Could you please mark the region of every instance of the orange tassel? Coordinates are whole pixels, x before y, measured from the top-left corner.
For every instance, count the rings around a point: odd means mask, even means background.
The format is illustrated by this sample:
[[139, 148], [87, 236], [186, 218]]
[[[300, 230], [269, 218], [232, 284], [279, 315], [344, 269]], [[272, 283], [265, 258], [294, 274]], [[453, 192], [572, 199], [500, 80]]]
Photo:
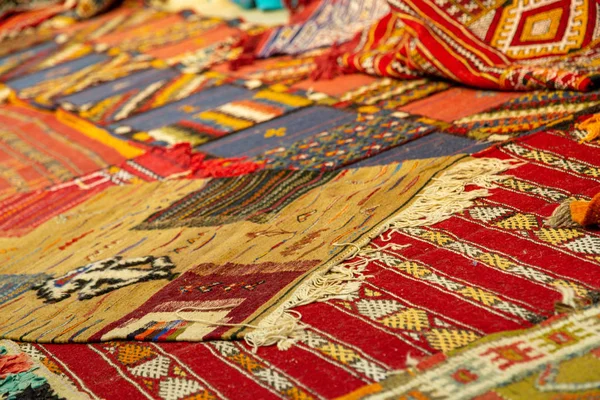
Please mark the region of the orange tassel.
[[315, 60], [315, 67], [310, 76], [313, 81], [324, 80], [330, 80], [343, 73], [343, 68], [338, 63], [338, 57], [342, 55], [343, 52], [338, 44], [334, 43], [330, 50], [324, 54], [319, 56]]
[[600, 114], [595, 114], [590, 118], [581, 123], [576, 124], [576, 129], [587, 131], [587, 135], [579, 142], [589, 142], [596, 139], [600, 137]]
[[600, 192], [593, 197], [591, 201], [568, 201], [563, 203], [556, 208], [552, 215], [547, 221], [548, 225], [558, 228], [559, 227], [575, 227], [596, 225], [600, 225]]
[[570, 203], [570, 208], [572, 220], [582, 226], [596, 225], [600, 223], [600, 193], [597, 193], [590, 202], [582, 201], [575, 201]]

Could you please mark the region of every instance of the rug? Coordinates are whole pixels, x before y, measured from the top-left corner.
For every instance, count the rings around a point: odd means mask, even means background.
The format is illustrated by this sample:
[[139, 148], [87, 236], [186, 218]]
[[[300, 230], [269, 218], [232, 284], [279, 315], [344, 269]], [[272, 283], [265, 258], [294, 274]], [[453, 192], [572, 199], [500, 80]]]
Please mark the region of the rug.
[[586, 1], [569, 1], [561, 2], [543, 1], [525, 4], [519, 1], [503, 2], [489, 2], [468, 7], [459, 2], [438, 2], [426, 0], [390, 1], [391, 12], [363, 32], [359, 32], [353, 40], [332, 51], [328, 68], [407, 79], [433, 76], [484, 89], [519, 90], [552, 89], [557, 90], [590, 90], [597, 86], [598, 77], [594, 61], [599, 57], [596, 36], [598, 19], [595, 3]]
[[[125, 393], [131, 399], [146, 398], [168, 399], [179, 396], [195, 396], [209, 398], [238, 398], [241, 391], [258, 398], [334, 398], [358, 390], [347, 398], [362, 398], [374, 393], [388, 394], [404, 385], [417, 384], [415, 376], [392, 370], [398, 368], [398, 356], [389, 350], [390, 341], [377, 347], [372, 340], [350, 335], [342, 330], [324, 331], [321, 321], [321, 329], [310, 327], [306, 339], [286, 352], [264, 347], [254, 354], [242, 343], [220, 341], [203, 343], [110, 342], [83, 345], [67, 345], [20, 343], [21, 349], [83, 392], [103, 398]], [[430, 379], [420, 381], [425, 385], [435, 381], [436, 394], [444, 399], [449, 390], [465, 390], [471, 386], [493, 398], [517, 398], [524, 393], [541, 398], [561, 396], [593, 396], [597, 387], [597, 345], [594, 341], [598, 309], [556, 317], [532, 329], [499, 333], [474, 342], [463, 349], [422, 358], [414, 369], [416, 376], [427, 374]], [[478, 365], [487, 361], [498, 379], [481, 379], [481, 370], [473, 370], [472, 365]], [[366, 325], [365, 333], [381, 332]], [[425, 391], [424, 396], [431, 396], [431, 391]], [[318, 303], [304, 308], [322, 306]], [[379, 382], [366, 387], [364, 383]], [[585, 336], [592, 329], [593, 335]], [[422, 390], [431, 387], [415, 387]], [[431, 379], [432, 374], [440, 379]]]
[[6, 0], [0, 6], [0, 41], [8, 37], [14, 37], [26, 30], [33, 30], [39, 25], [43, 23], [51, 24], [54, 20], [60, 19], [62, 23], [74, 21], [92, 17], [106, 10], [118, 2], [115, 0], [77, 0], [73, 1], [53, 0]]
[[[156, 69], [152, 68], [147, 70], [114, 80], [105, 82], [86, 89], [57, 99], [57, 103], [65, 110], [79, 115], [84, 119], [100, 126], [114, 126], [114, 130], [129, 123], [127, 119], [142, 113], [149, 113], [154, 109], [176, 103], [162, 110], [163, 114], [169, 114], [166, 110], [180, 108], [185, 109], [187, 98], [190, 109], [194, 107], [194, 99], [206, 98], [199, 96], [192, 96], [212, 87], [221, 85], [233, 81], [228, 76], [212, 72], [207, 72], [203, 74], [181, 74], [171, 69]], [[155, 122], [154, 126], [158, 126], [161, 122]]]
[[383, 165], [395, 162], [402, 162], [406, 160], [428, 158], [436, 157], [444, 155], [473, 154], [490, 147], [490, 142], [478, 142], [457, 136], [435, 132], [434, 132], [400, 146], [392, 148], [380, 153], [352, 164], [353, 169], [368, 166]]
[[[119, 121], [113, 130], [136, 140], [153, 145], [170, 145], [186, 142], [196, 146], [209, 142], [253, 126], [276, 118], [312, 104], [312, 101], [304, 97], [268, 89], [255, 92], [243, 89], [236, 89], [230, 86], [220, 86], [211, 91], [205, 91], [196, 97], [203, 97], [204, 103], [212, 102], [219, 106], [196, 108], [201, 106], [194, 103], [188, 107], [182, 106], [181, 102], [176, 105], [176, 112], [171, 115], [165, 115], [164, 109], [158, 110], [164, 117], [160, 120], [150, 120], [147, 113], [141, 117], [149, 124], [144, 124], [142, 140], [134, 134], [141, 133], [139, 125], [132, 124], [132, 119]], [[227, 101], [225, 95], [221, 96], [221, 92], [228, 91], [234, 95], [231, 101]], [[191, 97], [184, 101], [189, 102], [195, 100]]]
[[[418, 140], [449, 125], [443, 121], [426, 116], [398, 111], [435, 93], [444, 94], [451, 86], [446, 83], [423, 79], [403, 82], [384, 78], [379, 79], [357, 74], [337, 77], [330, 81], [314, 81], [307, 78], [316, 65], [316, 56], [307, 55], [299, 59], [279, 57], [231, 73], [223, 62], [234, 50], [224, 50], [223, 59], [210, 61], [212, 56], [196, 57], [196, 48], [182, 56], [181, 49], [189, 47], [188, 41], [195, 42], [201, 54], [216, 43], [227, 42], [243, 33], [236, 22], [200, 17], [189, 12], [173, 14], [128, 11], [114, 10], [103, 27], [93, 19], [60, 31], [66, 43], [42, 42], [32, 49], [4, 57], [6, 85], [14, 92], [13, 96], [49, 109], [58, 109], [57, 113], [82, 130], [106, 129], [114, 137], [138, 142], [146, 146], [167, 146], [180, 143], [190, 143], [209, 157], [249, 157], [256, 163], [270, 169], [287, 168], [336, 169], [414, 142], [425, 143]], [[169, 23], [173, 29], [162, 43], [152, 37], [150, 32]], [[192, 64], [205, 70], [214, 61], [223, 63], [220, 67], [204, 72], [187, 72]], [[470, 142], [454, 141], [465, 152], [471, 146]], [[319, 123], [311, 126], [302, 120], [308, 116]], [[117, 26], [112, 21], [128, 21], [127, 26]], [[329, 129], [329, 135], [322, 135], [324, 129]]]
[[9, 400], [26, 399], [56, 399], [60, 398], [79, 399], [89, 399], [90, 397], [86, 394], [78, 391], [76, 387], [66, 380], [57, 375], [36, 359], [25, 354], [17, 344], [10, 341], [2, 340], [0, 343], [0, 395]]
[[163, 17], [168, 13], [149, 8], [133, 7], [128, 7], [124, 5], [92, 18], [76, 23], [56, 24], [60, 26], [40, 26], [32, 31], [26, 30], [21, 32], [13, 38], [5, 38], [0, 49], [0, 57], [12, 53], [27, 50], [40, 43], [56, 41], [59, 45], [68, 42], [81, 42], [94, 39], [100, 36], [129, 29], [134, 26]]
[[[262, 347], [255, 354], [245, 343], [217, 341], [198, 343], [109, 342], [88, 344], [55, 344], [21, 343], [22, 349], [68, 379], [81, 390], [106, 399], [116, 394], [115, 387], [133, 399], [146, 398], [168, 399], [173, 393], [221, 398], [237, 398], [241, 396], [240, 391], [257, 398], [335, 398], [368, 384], [392, 379], [403, 369], [417, 360], [427, 366], [428, 355], [437, 361], [446, 357], [438, 350], [423, 352], [413, 340], [407, 340], [412, 327], [398, 324], [380, 324], [364, 315], [365, 310], [386, 309], [372, 306], [378, 301], [391, 307], [395, 305], [407, 316], [418, 311], [426, 313], [429, 326], [422, 323], [420, 332], [448, 331], [465, 329], [450, 317], [404, 299], [402, 291], [390, 292], [384, 285], [371, 283], [370, 279], [357, 301], [361, 308], [348, 309], [335, 300], [299, 307], [306, 329], [296, 344], [284, 353], [274, 347]], [[371, 265], [369, 272], [377, 274], [381, 269]], [[593, 353], [590, 361], [598, 360]], [[523, 389], [516, 384], [513, 390]], [[480, 342], [476, 339], [472, 347]]]
[[[242, 337], [250, 326], [275, 313], [274, 309], [292, 298], [297, 287], [338, 255], [344, 248], [331, 244], [359, 241], [414, 196], [432, 176], [460, 162], [461, 156], [339, 172], [307, 171], [262, 171], [236, 178], [173, 181], [109, 187], [69, 211], [66, 218], [54, 217], [23, 237], [0, 239], [0, 248], [8, 249], [2, 269], [2, 312], [9, 316], [0, 327], [2, 337], [43, 342], [79, 342], [116, 339], [169, 340], [201, 340]], [[397, 204], [383, 201], [388, 196], [398, 196]], [[21, 269], [25, 262], [29, 266], [26, 273]]]
[[[261, 35], [265, 28], [183, 12], [175, 14], [124, 7], [102, 16], [46, 33], [1, 43], [0, 73], [12, 92], [1, 109], [23, 108], [57, 132], [53, 137], [73, 137], [78, 151], [65, 152], [58, 165], [85, 162], [80, 150], [115, 152], [58, 179], [33, 177], [21, 190], [11, 187], [0, 205], [0, 336], [20, 341], [19, 349], [74, 388], [71, 396], [58, 392], [61, 385], [47, 378], [57, 397], [126, 398], [334, 398], [379, 382], [395, 384], [399, 370], [478, 346], [485, 336], [555, 323], [556, 315], [598, 302], [599, 232], [594, 228], [550, 227], [545, 221], [564, 201], [589, 200], [600, 191], [594, 121], [599, 113], [596, 92], [492, 92], [420, 76], [405, 81], [357, 73], [340, 75], [323, 67], [331, 49], [265, 59], [230, 72], [227, 61], [240, 55], [239, 37]], [[563, 384], [572, 365], [562, 362], [504, 387], [482, 387], [484, 395], [510, 397], [519, 391], [567, 390]], [[594, 372], [594, 350], [570, 361]], [[293, 17], [307, 28], [319, 1]], [[569, 390], [579, 390], [597, 377], [568, 377]], [[489, 148], [494, 140], [500, 142], [473, 158], [458, 154]], [[15, 162], [7, 158], [0, 168], [10, 172]], [[333, 79], [311, 80], [314, 71]]]
[[[96, 89], [93, 93], [103, 93], [102, 107], [112, 109], [122, 104], [126, 109], [132, 105], [122, 103], [128, 99], [135, 104], [157, 93], [143, 91], [145, 85], [153, 85], [154, 90], [168, 93], [186, 90], [185, 78], [194, 78], [188, 74], [181, 75], [177, 69], [167, 69], [168, 65], [178, 64], [178, 70], [190, 69], [183, 63], [190, 57], [195, 57], [195, 63], [200, 62], [194, 50], [198, 48], [204, 49], [222, 38], [234, 38], [242, 32], [235, 27], [240, 21], [225, 21], [213, 18], [202, 18], [190, 12], [174, 14], [158, 13], [151, 17], [140, 11], [111, 15], [110, 24], [100, 27], [94, 32], [95, 23], [90, 27], [76, 25], [71, 30], [59, 30], [55, 32], [60, 40], [49, 40], [0, 58], [0, 78], [19, 98], [30, 100], [39, 107], [54, 108], [67, 96], [84, 91], [104, 82], [115, 85], [134, 85], [139, 91], [134, 93], [124, 87], [112, 94], [122, 96], [113, 99], [108, 92]], [[126, 17], [130, 18], [127, 24], [116, 29], [112, 23]], [[162, 26], [169, 29], [156, 40], [157, 29]], [[210, 61], [204, 60], [204, 69], [211, 65]], [[171, 82], [163, 81], [177, 77]], [[156, 88], [161, 83], [165, 85], [161, 88]], [[122, 81], [131, 75], [127, 82]]]
[[[431, 354], [435, 350], [444, 352], [466, 344], [485, 334], [531, 326], [554, 315], [556, 305], [568, 293], [586, 304], [597, 302], [599, 291], [597, 271], [600, 237], [595, 229], [549, 227], [545, 221], [563, 201], [574, 198], [588, 200], [599, 191], [597, 145], [578, 143], [583, 134], [576, 126], [598, 112], [597, 107], [571, 117], [541, 132], [503, 143], [478, 153], [475, 157], [514, 160], [523, 162], [506, 173], [507, 177], [497, 183], [487, 196], [478, 198], [442, 222], [395, 229], [393, 225], [370, 243], [347, 265], [360, 265], [363, 273], [371, 275], [366, 286], [373, 284], [378, 288], [370, 287], [350, 301], [337, 301], [338, 306], [359, 313], [383, 326], [403, 327], [409, 331], [406, 338]], [[464, 326], [449, 333], [441, 326], [434, 328], [427, 318], [428, 312], [438, 313]], [[401, 298], [421, 308], [408, 311], [402, 304], [387, 298], [386, 293], [401, 293]]]
[[232, 177], [253, 172], [261, 168], [258, 164], [238, 159], [215, 159], [207, 160], [202, 153], [193, 153], [189, 144], [183, 144], [167, 149], [159, 147], [154, 148], [139, 156], [125, 161], [119, 165], [114, 165], [44, 189], [13, 194], [0, 202], [0, 237], [22, 236], [48, 220], [57, 216], [64, 220], [72, 218], [68, 211], [109, 187], [175, 179], [212, 178]]
[[292, 18], [291, 24], [270, 29], [259, 35], [250, 37], [244, 45], [244, 52], [241, 57], [248, 53], [260, 58], [265, 58], [279, 54], [297, 54], [322, 47], [330, 46], [336, 43], [341, 43], [351, 39], [356, 32], [360, 31], [382, 16], [389, 12], [389, 8], [385, 0], [363, 0], [359, 1], [335, 0], [325, 0], [320, 2], [316, 2], [312, 7], [308, 7], [301, 13]]
[[508, 92], [500, 92], [463, 88], [452, 88], [445, 91], [411, 103], [399, 108], [402, 111], [446, 122], [442, 128], [443, 132], [454, 135], [465, 136], [478, 140], [501, 141], [540, 129], [547, 124], [599, 104], [598, 92], [594, 91], [587, 93], [568, 91], [536, 91], [528, 93]]
[[58, 119], [55, 115], [38, 110], [26, 105], [0, 105], [0, 121], [2, 125], [0, 137], [0, 147], [1, 151], [0, 200], [16, 193], [34, 190], [61, 183], [85, 174], [93, 172], [113, 164], [119, 164], [126, 159], [142, 154], [143, 150], [112, 138], [105, 133], [97, 134], [80, 130]]
[[446, 355], [437, 355], [421, 361], [413, 370], [398, 374], [380, 383], [365, 387], [340, 398], [349, 399], [395, 399], [402, 398], [437, 399], [444, 398], [467, 399], [518, 399], [526, 395], [531, 399], [561, 398], [593, 398], [600, 395], [599, 372], [600, 362], [598, 342], [600, 308], [596, 306], [580, 312], [562, 315], [531, 329], [491, 335], [460, 350]]

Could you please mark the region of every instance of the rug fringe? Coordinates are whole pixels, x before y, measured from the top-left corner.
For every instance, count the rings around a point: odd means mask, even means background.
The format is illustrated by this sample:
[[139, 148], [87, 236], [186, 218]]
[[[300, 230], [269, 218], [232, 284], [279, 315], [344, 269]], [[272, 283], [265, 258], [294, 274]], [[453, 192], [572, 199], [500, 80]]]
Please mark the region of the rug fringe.
[[2, 104], [6, 102], [9, 98], [11, 94], [11, 89], [1, 84], [0, 85], [0, 104]]
[[[276, 345], [281, 350], [289, 349], [300, 337], [304, 327], [300, 321], [301, 315], [294, 308], [303, 305], [335, 299], [350, 299], [357, 294], [363, 281], [367, 278], [363, 273], [370, 260], [344, 261], [369, 250], [362, 250], [371, 240], [390, 228], [397, 229], [431, 225], [447, 219], [456, 213], [461, 212], [473, 204], [474, 199], [489, 196], [489, 189], [494, 188], [496, 182], [511, 177], [507, 175], [498, 175], [506, 170], [520, 166], [520, 161], [483, 158], [464, 162], [454, 166], [432, 181], [416, 198], [412, 204], [373, 231], [366, 240], [360, 243], [347, 244], [351, 249], [345, 251], [333, 262], [324, 266], [324, 271], [316, 273], [299, 287], [285, 303], [259, 323], [256, 329], [246, 334], [244, 338], [254, 351], [263, 346]], [[477, 186], [481, 189], [467, 191], [467, 186]]]
[[551, 227], [556, 228], [575, 228], [580, 226], [576, 222], [572, 220], [571, 216], [570, 205], [571, 201], [565, 201], [558, 206], [554, 211], [550, 217], [546, 220], [546, 224]]

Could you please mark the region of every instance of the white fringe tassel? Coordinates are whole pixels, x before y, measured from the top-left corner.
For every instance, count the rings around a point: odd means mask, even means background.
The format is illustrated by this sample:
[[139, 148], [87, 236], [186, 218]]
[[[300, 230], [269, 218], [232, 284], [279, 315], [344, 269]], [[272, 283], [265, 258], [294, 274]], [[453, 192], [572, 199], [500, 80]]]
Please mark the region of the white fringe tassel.
[[[473, 200], [489, 196], [489, 189], [496, 187], [495, 183], [508, 178], [508, 175], [497, 175], [511, 168], [515, 168], [524, 164], [513, 160], [487, 159], [476, 159], [471, 161], [459, 164], [444, 173], [441, 177], [432, 179], [432, 184], [428, 185], [421, 193], [416, 196], [416, 200], [407, 208], [388, 221], [379, 232], [383, 232], [391, 227], [399, 229], [431, 225], [447, 219], [454, 214], [459, 213], [473, 205]], [[476, 186], [482, 189], [466, 191], [466, 186]]]
[[361, 284], [367, 277], [362, 274], [369, 260], [360, 260], [359, 262], [345, 263], [333, 267], [328, 271], [315, 273], [307, 282], [303, 283], [281, 307], [261, 321], [255, 330], [244, 336], [245, 341], [256, 351], [258, 347], [276, 344], [279, 350], [287, 350], [297, 341], [304, 328], [300, 322], [301, 316], [297, 311], [292, 310], [292, 308], [311, 303], [336, 299], [351, 300], [353, 295], [357, 293]]
[[[375, 230], [364, 243], [342, 244], [353, 248], [342, 253], [337, 260], [346, 260], [362, 253], [366, 255], [370, 250], [360, 251], [370, 240], [390, 228], [398, 229], [431, 225], [447, 219], [456, 213], [461, 212], [472, 205], [475, 199], [488, 196], [490, 189], [495, 187], [495, 183], [510, 176], [498, 174], [523, 164], [512, 160], [505, 160], [485, 158], [463, 162], [449, 169], [438, 178], [434, 178], [430, 184], [418, 195], [412, 204]], [[280, 350], [289, 349], [298, 339], [304, 328], [300, 322], [301, 316], [294, 308], [302, 305], [334, 299], [351, 299], [356, 296], [363, 281], [368, 277], [362, 274], [369, 261], [366, 257], [352, 262], [339, 262], [321, 272], [316, 272], [310, 279], [302, 284], [285, 303], [259, 323], [254, 330], [245, 335], [245, 340], [255, 351], [258, 347], [276, 344]], [[466, 191], [467, 186], [477, 186], [481, 189]]]
[[566, 305], [573, 308], [577, 310], [578, 306], [576, 302], [577, 295], [574, 289], [570, 287], [560, 286], [557, 287], [562, 296], [561, 302]]
[[9, 97], [11, 93], [11, 90], [7, 87], [0, 87], [0, 104], [2, 104], [6, 102]]

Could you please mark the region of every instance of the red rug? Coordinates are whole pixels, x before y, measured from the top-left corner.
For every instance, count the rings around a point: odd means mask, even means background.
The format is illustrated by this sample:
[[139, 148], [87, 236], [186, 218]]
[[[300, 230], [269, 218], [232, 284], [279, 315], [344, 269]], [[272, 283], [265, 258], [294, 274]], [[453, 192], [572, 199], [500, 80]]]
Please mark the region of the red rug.
[[23, 105], [0, 105], [0, 123], [2, 130], [0, 137], [0, 163], [3, 167], [0, 177], [0, 199], [15, 193], [39, 189], [66, 181], [98, 170], [113, 164], [119, 164], [127, 159], [145, 152], [128, 144], [112, 138], [103, 132], [97, 135], [89, 131], [80, 130], [58, 119], [54, 114], [42, 111]]
[[460, 1], [403, 0], [389, 2], [392, 11], [371, 27], [357, 34], [355, 39], [332, 51], [333, 60], [347, 71], [410, 79], [426, 76], [434, 76], [476, 87], [509, 90], [553, 89], [558, 90], [588, 90], [597, 87], [598, 73], [594, 64], [600, 55], [596, 34], [599, 21], [595, 3], [586, 1], [537, 2], [523, 6], [520, 1], [475, 3], [466, 6]]
[[289, 351], [281, 351], [273, 347], [260, 348], [255, 355], [245, 344], [237, 342], [163, 343], [116, 342], [87, 345], [22, 345], [51, 369], [67, 377], [84, 391], [103, 397], [126, 396], [130, 398], [170, 398], [175, 395], [192, 398], [332, 398], [391, 376], [389, 371], [404, 368], [424, 357], [459, 348], [487, 334], [529, 327], [554, 315], [556, 303], [561, 302], [563, 288], [572, 288], [580, 302], [589, 304], [598, 300], [600, 234], [596, 230], [548, 228], [544, 222], [560, 202], [572, 196], [585, 199], [600, 190], [600, 161], [597, 157], [598, 144], [578, 144], [581, 132], [574, 128], [574, 122], [589, 118], [589, 114], [575, 117], [539, 133], [499, 145], [476, 156], [521, 160], [524, 164], [509, 171], [507, 179], [487, 197], [448, 220], [430, 227], [388, 231], [373, 241], [366, 251], [352, 261], [369, 260], [364, 273], [370, 276], [352, 300], [335, 300], [298, 307], [307, 330]]

